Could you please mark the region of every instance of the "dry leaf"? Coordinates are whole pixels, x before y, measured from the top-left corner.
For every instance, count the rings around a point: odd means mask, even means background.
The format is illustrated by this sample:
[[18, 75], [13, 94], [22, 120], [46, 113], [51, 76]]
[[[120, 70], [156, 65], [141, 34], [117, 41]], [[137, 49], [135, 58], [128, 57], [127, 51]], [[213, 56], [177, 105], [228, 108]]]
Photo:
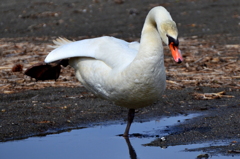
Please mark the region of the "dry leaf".
[[221, 98], [231, 98], [235, 97], [231, 95], [226, 95], [225, 91], [220, 91], [222, 92], [214, 93], [193, 93], [194, 98], [197, 99], [202, 99], [207, 100]]

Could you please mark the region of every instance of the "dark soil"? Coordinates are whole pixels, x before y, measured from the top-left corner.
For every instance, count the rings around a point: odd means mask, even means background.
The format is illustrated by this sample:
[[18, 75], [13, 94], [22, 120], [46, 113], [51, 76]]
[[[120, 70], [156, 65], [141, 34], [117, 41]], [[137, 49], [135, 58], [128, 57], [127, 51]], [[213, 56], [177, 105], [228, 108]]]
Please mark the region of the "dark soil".
[[[190, 37], [195, 36], [203, 38], [207, 38], [219, 44], [240, 44], [240, 0], [183, 0], [179, 1], [173, 0], [166, 1], [152, 0], [144, 0], [140, 1], [134, 0], [117, 1], [111, 0], [83, 0], [79, 1], [71, 0], [52, 0], [51, 2], [36, 0], [23, 0], [16, 2], [12, 0], [6, 2], [0, 2], [0, 32], [1, 38], [38, 37], [56, 37], [60, 36], [77, 39], [80, 37], [93, 37], [105, 35], [110, 35], [128, 40], [139, 38], [144, 19], [150, 8], [157, 5], [163, 5], [169, 10], [173, 18], [177, 23], [179, 30], [179, 36], [186, 37]], [[126, 109], [114, 105], [107, 101], [102, 100], [93, 96], [81, 87], [74, 88], [56, 87], [50, 87], [38, 90], [30, 90], [18, 93], [10, 94], [0, 94], [0, 141], [6, 141], [25, 138], [36, 135], [45, 135], [51, 133], [56, 133], [70, 129], [85, 127], [100, 124], [124, 123], [127, 113]], [[162, 100], [149, 107], [137, 110], [135, 122], [140, 122], [167, 116], [183, 114], [198, 113], [203, 114], [198, 117], [175, 126], [161, 130], [169, 133], [165, 141], [158, 139], [147, 145], [151, 146], [169, 146], [220, 140], [230, 142], [227, 146], [203, 148], [207, 152], [216, 154], [221, 153], [225, 155], [232, 155], [240, 150], [240, 119], [240, 96], [239, 89], [225, 88], [195, 87], [188, 87], [176, 90], [167, 90]], [[203, 100], [195, 99], [192, 94], [195, 92], [210, 93], [224, 91], [229, 95], [233, 95], [233, 98], [221, 98], [209, 100]]]
[[[51, 0], [50, 2], [37, 0], [23, 0], [16, 2], [12, 0], [8, 0], [7, 2], [0, 2], [0, 13], [1, 25], [0, 33], [1, 37], [25, 37], [60, 36], [68, 38], [72, 37], [74, 38], [83, 36], [92, 37], [106, 35], [112, 35], [119, 38], [129, 39], [138, 38], [140, 37], [141, 29], [147, 13], [152, 7], [159, 5], [166, 7], [178, 25], [179, 33], [179, 37], [196, 36], [205, 36], [215, 34], [221, 34], [222, 38], [214, 40], [218, 41], [236, 43], [240, 43], [239, 35], [240, 29], [239, 25], [240, 3], [238, 0], [232, 0], [228, 1], [222, 0], [183, 0], [179, 1], [173, 0], [141, 0], [141, 2], [134, 0], [83, 0], [79, 1], [73, 0]], [[116, 2], [116, 1], [123, 1], [122, 5]], [[237, 41], [230, 37], [238, 37]]]

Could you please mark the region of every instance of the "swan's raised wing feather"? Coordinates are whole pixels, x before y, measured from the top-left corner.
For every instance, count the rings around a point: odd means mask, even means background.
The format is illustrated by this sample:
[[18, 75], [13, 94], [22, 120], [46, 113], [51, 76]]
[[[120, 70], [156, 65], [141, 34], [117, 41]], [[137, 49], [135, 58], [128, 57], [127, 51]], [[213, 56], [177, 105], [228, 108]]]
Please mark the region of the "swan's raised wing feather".
[[95, 57], [94, 50], [95, 50], [93, 45], [90, 44], [94, 42], [90, 39], [89, 39], [73, 42], [67, 42], [61, 39], [62, 40], [58, 40], [58, 39], [53, 42], [57, 45], [50, 47], [55, 48], [55, 49], [50, 52], [45, 59], [46, 64], [47, 63], [50, 63], [58, 60], [81, 56], [90, 57], [94, 58]]
[[139, 43], [129, 43], [123, 40], [122, 40], [112, 37], [104, 36], [106, 37], [102, 37], [91, 39], [89, 39], [73, 42], [68, 41], [64, 42], [64, 38], [61, 46], [61, 42], [57, 43], [58, 47], [49, 53], [45, 60], [46, 63], [48, 63], [63, 59], [71, 58], [76, 57], [88, 57], [103, 61], [104, 62], [108, 65], [113, 68], [118, 66], [123, 66], [123, 64], [129, 64], [135, 57], [138, 51], [138, 47]]

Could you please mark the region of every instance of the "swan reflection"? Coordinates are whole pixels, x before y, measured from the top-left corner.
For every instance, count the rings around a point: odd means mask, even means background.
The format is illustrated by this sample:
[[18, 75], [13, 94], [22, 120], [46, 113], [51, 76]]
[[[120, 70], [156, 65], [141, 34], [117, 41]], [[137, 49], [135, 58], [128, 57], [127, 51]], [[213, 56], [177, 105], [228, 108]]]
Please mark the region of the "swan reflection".
[[125, 140], [127, 144], [129, 150], [129, 154], [131, 159], [137, 159], [137, 155], [133, 147], [132, 146], [130, 141], [129, 138], [125, 138]]

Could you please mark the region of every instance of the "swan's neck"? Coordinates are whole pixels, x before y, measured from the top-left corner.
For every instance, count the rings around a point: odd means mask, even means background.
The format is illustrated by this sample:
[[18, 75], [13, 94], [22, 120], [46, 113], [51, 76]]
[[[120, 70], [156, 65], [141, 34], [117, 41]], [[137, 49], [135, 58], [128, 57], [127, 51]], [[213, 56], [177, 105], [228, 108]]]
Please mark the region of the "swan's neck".
[[140, 45], [138, 53], [136, 57], [136, 60], [140, 58], [140, 59], [147, 58], [155, 56], [162, 56], [163, 54], [163, 47], [161, 38], [159, 35], [159, 33], [155, 26], [152, 24], [146, 24], [146, 22], [143, 28], [141, 36]]
[[[164, 90], [166, 78], [165, 77], [164, 57], [163, 50], [162, 41], [156, 28], [153, 24], [145, 23], [145, 24], [143, 28], [141, 37], [139, 50], [138, 53], [135, 58], [129, 66], [124, 70], [122, 74], [125, 74], [127, 79], [135, 83], [134, 86], [137, 84], [137, 85], [141, 85], [142, 90], [147, 90], [145, 91], [152, 90], [153, 95], [154, 94], [159, 95], [159, 92], [162, 93], [160, 90]], [[157, 94], [154, 90], [158, 88]]]
[[[150, 11], [145, 21], [142, 32], [141, 36], [140, 45], [138, 52], [138, 53], [135, 58], [132, 62], [123, 72], [129, 80], [138, 81], [138, 82], [144, 84], [140, 87], [146, 87], [146, 89], [150, 89], [156, 90], [156, 88], [162, 90], [164, 90], [166, 79], [164, 63], [163, 45], [162, 44], [161, 32], [156, 28], [161, 28], [155, 24], [161, 25], [164, 21], [168, 20], [167, 14], [169, 14], [168, 11], [164, 17], [160, 17], [162, 16], [162, 11], [161, 14], [160, 14], [153, 10], [154, 11]], [[157, 20], [160, 19], [162, 20], [160, 21]], [[161, 92], [162, 91], [158, 91], [158, 93]]]
[[167, 21], [172, 21], [172, 19], [169, 13], [165, 8], [161, 7], [156, 7], [149, 12], [146, 18], [142, 31], [140, 44], [140, 48], [137, 56], [136, 59], [146, 57], [157, 56], [161, 58], [163, 61], [163, 53], [162, 38], [163, 38], [167, 35], [164, 35], [161, 25]]
[[161, 25], [161, 21], [163, 21], [167, 20], [168, 16], [160, 17], [158, 16], [162, 14], [157, 13], [153, 10], [152, 12], [151, 10], [146, 18], [142, 31], [141, 37], [139, 50], [137, 55], [134, 60], [133, 63], [140, 61], [145, 61], [144, 64], [149, 66], [150, 64], [161, 63], [161, 65], [164, 65], [164, 58], [162, 41], [161, 36], [162, 33], [156, 28], [161, 28], [156, 24]]

